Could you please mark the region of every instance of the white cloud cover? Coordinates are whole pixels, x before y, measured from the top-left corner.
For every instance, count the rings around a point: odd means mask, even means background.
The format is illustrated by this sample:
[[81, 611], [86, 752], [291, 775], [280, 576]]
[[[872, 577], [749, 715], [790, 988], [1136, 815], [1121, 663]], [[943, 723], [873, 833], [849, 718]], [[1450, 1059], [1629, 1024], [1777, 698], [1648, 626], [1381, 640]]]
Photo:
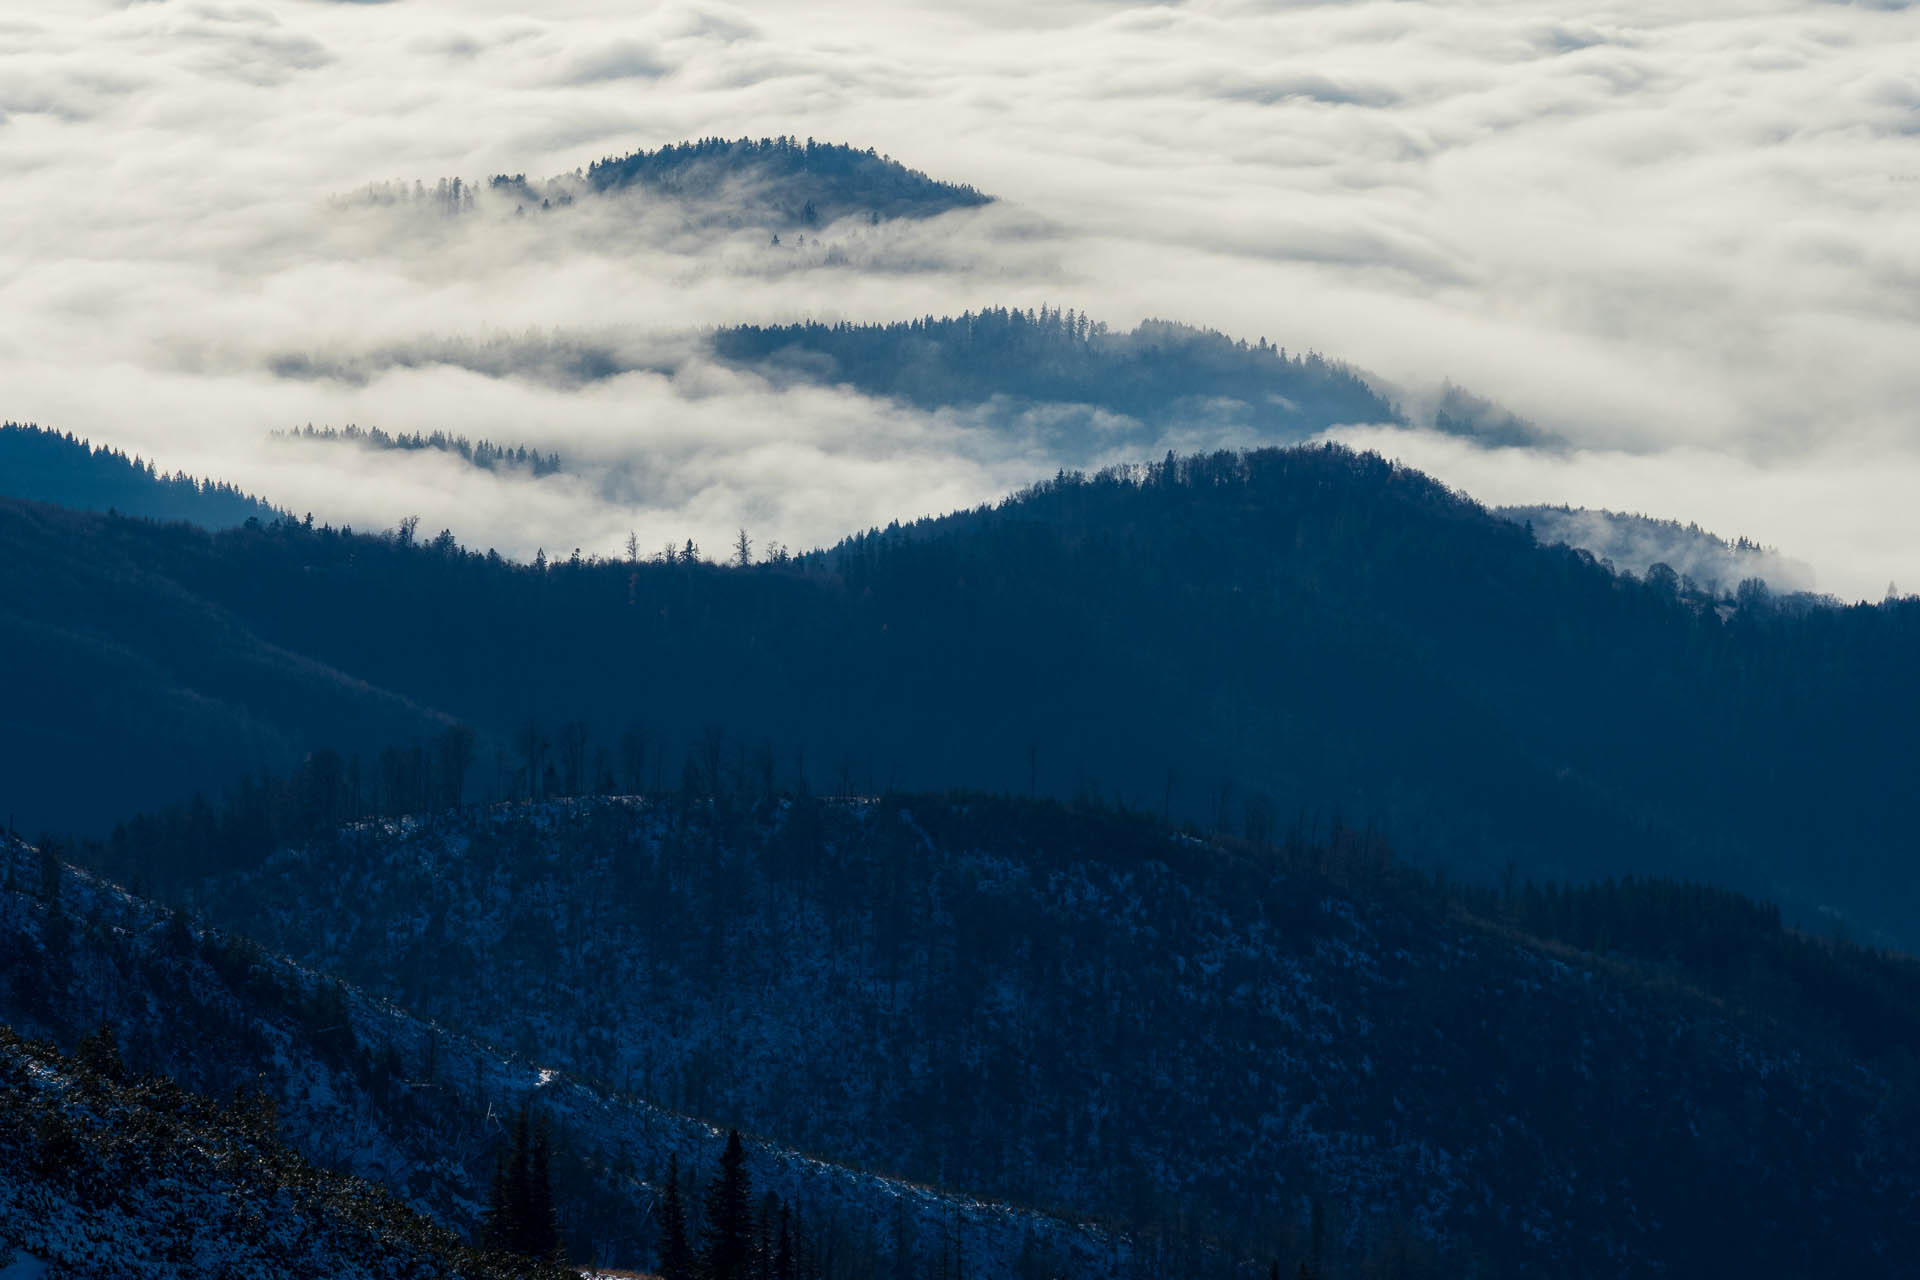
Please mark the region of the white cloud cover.
[[[159, 3], [46, 5], [0, 21], [0, 416], [36, 420], [230, 479], [332, 520], [385, 526], [407, 511], [503, 551], [614, 550], [628, 529], [719, 544], [737, 523], [791, 544], [991, 497], [1050, 468], [1029, 450], [985, 451], [960, 415], [922, 415], [825, 391], [783, 391], [714, 369], [675, 383], [637, 373], [578, 389], [436, 369], [396, 370], [361, 384], [273, 377], [270, 355], [553, 328], [667, 335], [705, 324], [809, 316], [885, 319], [999, 303], [1081, 306], [1119, 326], [1158, 315], [1332, 353], [1414, 389], [1451, 378], [1576, 441], [1564, 455], [1474, 449], [1419, 433], [1348, 432], [1493, 502], [1570, 501], [1679, 517], [1775, 544], [1816, 565], [1823, 588], [1877, 597], [1888, 579], [1920, 582], [1920, 131], [1920, 9], [1890, 4], [1618, 0], [1561, 11], [1534, 2], [798, 4], [637, 6], [591, 0]], [[578, 219], [559, 230], [483, 220], [392, 235], [393, 220], [342, 213], [330, 199], [377, 181], [567, 173], [600, 157], [697, 136], [746, 134], [845, 140], [1005, 198], [1004, 205], [877, 233], [846, 266], [773, 265], [756, 238]], [[265, 432], [307, 421], [487, 435], [605, 461], [626, 480], [512, 485], [438, 464], [269, 445]]]

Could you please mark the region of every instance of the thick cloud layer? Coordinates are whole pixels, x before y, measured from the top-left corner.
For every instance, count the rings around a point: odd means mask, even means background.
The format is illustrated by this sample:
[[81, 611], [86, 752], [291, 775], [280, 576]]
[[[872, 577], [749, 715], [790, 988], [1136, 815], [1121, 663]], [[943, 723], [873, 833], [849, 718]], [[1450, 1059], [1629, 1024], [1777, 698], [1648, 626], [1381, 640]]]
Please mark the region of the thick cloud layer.
[[[700, 325], [813, 317], [886, 319], [996, 304], [1079, 306], [1120, 327], [1158, 315], [1342, 356], [1402, 386], [1413, 405], [1450, 377], [1572, 444], [1555, 450], [1477, 449], [1443, 434], [1347, 431], [1493, 502], [1569, 502], [1674, 516], [1775, 545], [1814, 564], [1823, 589], [1878, 597], [1889, 578], [1920, 584], [1920, 235], [1920, 12], [1904, 4], [1614, 2], [1555, 13], [1530, 3], [780, 5], [638, 7], [608, 2], [162, 3], [53, 5], [0, 21], [0, 156], [10, 180], [0, 216], [0, 416], [38, 420], [237, 482], [326, 519], [380, 526], [412, 511], [478, 545], [613, 552], [632, 527], [647, 545], [690, 536], [715, 547], [740, 523], [764, 539], [813, 544], [858, 526], [985, 499], [1051, 468], [1029, 449], [983, 450], [965, 422], [694, 365], [676, 380], [646, 370], [595, 381], [373, 362], [359, 378], [307, 376], [297, 363], [555, 329], [671, 348]], [[804, 247], [666, 212], [572, 209], [565, 218], [416, 218], [338, 200], [377, 182], [567, 173], [609, 154], [715, 133], [845, 140], [1003, 199], [924, 223], [829, 228]], [[270, 443], [266, 432], [311, 421], [522, 440], [597, 463], [596, 474], [519, 483], [429, 458]]]

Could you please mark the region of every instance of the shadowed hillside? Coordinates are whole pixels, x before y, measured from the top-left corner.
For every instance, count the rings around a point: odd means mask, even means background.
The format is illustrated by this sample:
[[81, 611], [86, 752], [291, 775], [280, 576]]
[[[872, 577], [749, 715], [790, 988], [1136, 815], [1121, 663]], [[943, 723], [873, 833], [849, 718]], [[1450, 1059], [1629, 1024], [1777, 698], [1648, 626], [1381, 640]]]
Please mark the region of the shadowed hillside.
[[523, 1259], [483, 1254], [364, 1182], [319, 1170], [276, 1141], [272, 1102], [257, 1095], [240, 1096], [227, 1106], [196, 1096], [163, 1077], [132, 1074], [121, 1062], [111, 1032], [85, 1038], [72, 1058], [0, 1027], [0, 1273], [12, 1277], [114, 1276], [140, 1280], [182, 1280], [215, 1275], [322, 1275], [344, 1279], [455, 1277], [465, 1280], [559, 1280], [576, 1273]]
[[291, 767], [309, 747], [329, 741], [378, 744], [437, 730], [444, 718], [257, 633], [245, 617], [188, 588], [148, 553], [163, 546], [217, 546], [204, 530], [0, 500], [0, 593], [0, 651], [14, 675], [0, 705], [0, 808], [34, 830], [47, 823], [87, 828], [134, 807], [163, 803], [250, 772]]
[[[52, 845], [35, 850], [0, 834], [0, 1269], [9, 1243], [75, 1268], [57, 1275], [222, 1275], [217, 1258], [263, 1258], [264, 1274], [336, 1275], [319, 1260], [299, 1266], [281, 1228], [252, 1214], [275, 1204], [303, 1242], [330, 1231], [347, 1239], [378, 1223], [402, 1256], [480, 1238], [486, 1229], [490, 1182], [518, 1111], [529, 1107], [550, 1127], [558, 1225], [571, 1257], [649, 1264], [661, 1245], [657, 1202], [675, 1160], [689, 1182], [710, 1176], [725, 1132], [639, 1095], [639, 1082], [571, 1073], [540, 1027], [495, 1025], [484, 1039], [418, 1016], [183, 911], [171, 911], [64, 863]], [[1095, 1228], [834, 1165], [764, 1140], [748, 1140], [744, 1165], [759, 1192], [790, 1212], [795, 1249], [820, 1280], [858, 1280], [885, 1262], [895, 1240], [923, 1240], [931, 1257], [954, 1232], [973, 1264], [1008, 1274], [1027, 1252], [1091, 1276], [1126, 1258], [1124, 1246]], [[101, 1026], [111, 1030], [122, 1083], [133, 1091], [100, 1134], [87, 1083], [22, 1095], [6, 1069], [23, 1033], [86, 1052]], [[143, 1114], [152, 1105], [187, 1123], [176, 1136], [211, 1153], [225, 1149], [232, 1125], [245, 1129], [246, 1149], [203, 1170], [170, 1167], [172, 1147], [140, 1145], [167, 1117]], [[70, 1222], [18, 1220], [15, 1208], [66, 1204], [75, 1199], [108, 1212]], [[183, 1201], [212, 1206], [207, 1224], [183, 1223], [166, 1206]], [[435, 821], [359, 827], [357, 832], [446, 829]], [[144, 1248], [186, 1265], [142, 1270]], [[124, 1266], [100, 1265], [116, 1238], [130, 1253]], [[19, 1056], [40, 1062], [60, 1071], [50, 1051], [27, 1046]], [[245, 1094], [246, 1105], [230, 1115], [209, 1104]], [[34, 1133], [78, 1130], [52, 1149]], [[691, 1228], [698, 1237], [702, 1212], [689, 1185]], [[318, 1169], [301, 1170], [278, 1142]], [[292, 1197], [276, 1199], [274, 1188], [292, 1181]], [[159, 1072], [181, 1088], [143, 1079]], [[396, 1264], [379, 1274], [419, 1274]], [[141, 839], [160, 829], [136, 821]], [[9, 1143], [25, 1163], [9, 1164]]]
[[[362, 758], [368, 787], [390, 772], [371, 747], [434, 735], [449, 717], [480, 731], [471, 796], [539, 793], [550, 774], [610, 773], [630, 729], [670, 780], [711, 729], [819, 789], [949, 786], [1103, 796], [1226, 830], [1338, 813], [1351, 825], [1374, 824], [1414, 861], [1491, 879], [1510, 864], [1539, 879], [1633, 872], [1697, 876], [1780, 900], [1792, 918], [1920, 936], [1911, 854], [1917, 781], [1908, 765], [1920, 677], [1912, 662], [1920, 604], [1780, 610], [1761, 592], [1718, 610], [1552, 547], [1413, 471], [1337, 448], [1200, 457], [1091, 479], [1067, 475], [992, 509], [862, 535], [828, 551], [730, 570], [694, 561], [509, 563], [433, 542], [283, 524], [219, 534], [0, 507], [6, 626], [52, 638], [34, 652], [42, 680], [4, 705], [7, 800], [29, 821], [103, 827], [138, 804], [137, 777], [109, 773], [88, 804], [60, 800], [106, 740], [216, 787], [231, 776], [239, 725], [270, 724], [294, 752], [331, 745]], [[190, 738], [81, 692], [109, 679], [143, 699], [193, 694], [182, 706], [216, 718]], [[42, 701], [38, 689], [58, 679], [70, 692]], [[390, 785], [408, 795], [404, 759]]]
[[[1266, 1255], [1326, 1276], [1492, 1274], [1583, 1274], [1596, 1258], [1620, 1275], [1844, 1271], [1915, 1275], [1915, 1124], [1920, 1121], [1920, 970], [1912, 962], [1796, 937], [1767, 909], [1731, 894], [1667, 881], [1459, 892], [1403, 868], [1361, 831], [1268, 831], [1252, 841], [1197, 838], [1136, 815], [971, 795], [826, 802], [770, 794], [754, 768], [724, 764], [646, 802], [606, 799], [323, 831], [248, 873], [199, 880], [196, 892], [211, 915], [387, 995], [551, 1061], [851, 1162], [1116, 1222], [1150, 1274], [1210, 1276]], [[162, 863], [178, 850], [130, 840], [92, 855]], [[1372, 1270], [1396, 1239], [1405, 1245], [1402, 1269]]]
[[211, 529], [242, 525], [249, 519], [269, 521], [282, 515], [276, 509], [228, 484], [158, 471], [151, 462], [130, 457], [121, 451], [33, 425], [0, 423], [0, 497], [51, 503], [78, 509], [165, 521], [185, 521]]

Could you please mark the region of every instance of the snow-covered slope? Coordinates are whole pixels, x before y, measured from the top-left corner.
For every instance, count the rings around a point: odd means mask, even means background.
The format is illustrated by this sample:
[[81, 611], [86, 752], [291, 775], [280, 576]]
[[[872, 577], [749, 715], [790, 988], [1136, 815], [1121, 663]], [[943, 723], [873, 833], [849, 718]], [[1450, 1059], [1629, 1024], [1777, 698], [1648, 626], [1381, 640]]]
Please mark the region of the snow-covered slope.
[[[114, 1027], [130, 1068], [163, 1072], [207, 1096], [226, 1097], [239, 1087], [262, 1089], [276, 1104], [278, 1134], [314, 1163], [383, 1185], [413, 1210], [465, 1234], [477, 1221], [495, 1156], [513, 1112], [528, 1101], [553, 1124], [563, 1220], [574, 1257], [632, 1266], [652, 1261], [655, 1199], [670, 1156], [696, 1179], [713, 1172], [725, 1130], [541, 1064], [546, 1060], [471, 1038], [182, 914], [174, 914], [8, 837], [0, 838], [0, 1023], [69, 1044], [100, 1023]], [[1126, 1244], [1090, 1227], [862, 1172], [763, 1141], [749, 1141], [749, 1166], [757, 1191], [774, 1191], [845, 1248], [891, 1249], [895, 1235], [963, 1251], [973, 1264], [1013, 1269], [1022, 1256], [1057, 1258], [1075, 1274], [1098, 1274], [1126, 1258]], [[497, 1043], [539, 1041], [500, 1020], [487, 1029]], [[25, 1237], [0, 1217], [0, 1241]]]
[[[737, 805], [679, 796], [657, 802], [609, 799], [360, 825], [216, 888], [206, 909], [307, 959], [539, 1058], [847, 1161], [1125, 1223], [1140, 1250], [1302, 1251], [1319, 1202], [1328, 1250], [1363, 1252], [1395, 1234], [1520, 1271], [1558, 1274], [1597, 1258], [1631, 1274], [1773, 1256], [1794, 1269], [1847, 1257], [1881, 1275], [1920, 1268], [1915, 1090], [1894, 1059], [1857, 1056], [1841, 1036], [1750, 1011], [1672, 968], [1545, 943], [1499, 920], [1478, 918], [1350, 832], [1326, 848], [1233, 846], [1170, 832], [1144, 820], [979, 799]], [[1826, 1222], [1817, 1250], [1802, 1228]]]
[[349, 1280], [409, 1277], [560, 1277], [561, 1269], [477, 1253], [364, 1182], [319, 1171], [274, 1140], [270, 1109], [249, 1098], [225, 1107], [188, 1093], [164, 1078], [129, 1075], [104, 1037], [84, 1043], [74, 1059], [0, 1028], [0, 1275], [12, 1280], [41, 1277], [114, 1277], [118, 1280], [189, 1280], [218, 1276], [323, 1276]]

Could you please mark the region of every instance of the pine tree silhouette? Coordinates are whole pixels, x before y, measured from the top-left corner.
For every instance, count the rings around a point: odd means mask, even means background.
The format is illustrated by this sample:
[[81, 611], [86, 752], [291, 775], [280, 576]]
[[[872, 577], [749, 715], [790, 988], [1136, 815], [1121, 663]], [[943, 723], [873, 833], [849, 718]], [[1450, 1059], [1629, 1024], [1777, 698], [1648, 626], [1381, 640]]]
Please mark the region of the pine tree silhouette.
[[695, 1280], [696, 1262], [688, 1237], [685, 1208], [680, 1189], [680, 1176], [677, 1155], [670, 1156], [665, 1189], [661, 1201], [661, 1239], [659, 1247], [659, 1267], [662, 1280]]
[[526, 1253], [530, 1256], [558, 1261], [564, 1260], [564, 1249], [559, 1226], [557, 1203], [552, 1189], [551, 1168], [551, 1131], [544, 1116], [535, 1128], [530, 1158], [525, 1223]]
[[527, 1105], [523, 1105], [516, 1117], [510, 1144], [497, 1158], [483, 1230], [483, 1243], [491, 1249], [542, 1259], [559, 1260], [563, 1255], [556, 1204], [551, 1187], [551, 1138], [544, 1118], [535, 1128]]
[[752, 1254], [753, 1220], [750, 1178], [744, 1166], [744, 1152], [738, 1132], [730, 1130], [720, 1169], [706, 1194], [705, 1209], [703, 1269], [707, 1280], [744, 1280], [748, 1277]]
[[791, 1215], [789, 1208], [783, 1204], [780, 1209], [778, 1230], [770, 1270], [773, 1280], [794, 1280], [795, 1270], [792, 1244]]

